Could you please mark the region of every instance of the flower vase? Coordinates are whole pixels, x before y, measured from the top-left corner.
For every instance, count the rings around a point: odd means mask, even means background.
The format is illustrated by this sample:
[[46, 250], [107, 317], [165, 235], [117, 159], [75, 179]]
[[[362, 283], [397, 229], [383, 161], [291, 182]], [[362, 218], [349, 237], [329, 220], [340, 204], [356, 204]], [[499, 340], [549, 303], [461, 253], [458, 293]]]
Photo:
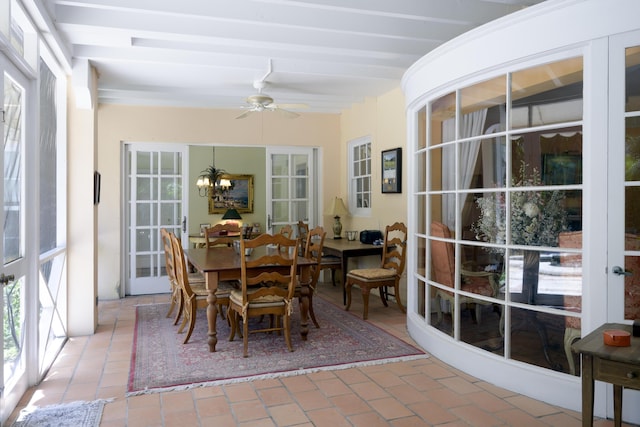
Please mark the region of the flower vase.
[[539, 275], [539, 271], [540, 251], [526, 250], [523, 253], [523, 278], [522, 287], [524, 302], [532, 305], [536, 305], [536, 300]]

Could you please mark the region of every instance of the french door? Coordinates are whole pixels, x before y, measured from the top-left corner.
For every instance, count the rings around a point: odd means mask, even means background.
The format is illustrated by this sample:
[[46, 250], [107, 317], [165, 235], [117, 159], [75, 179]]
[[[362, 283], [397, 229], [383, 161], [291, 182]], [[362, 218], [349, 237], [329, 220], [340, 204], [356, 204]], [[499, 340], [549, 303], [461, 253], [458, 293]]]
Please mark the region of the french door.
[[[610, 68], [609, 141], [608, 204], [608, 275], [607, 280], [608, 322], [627, 323], [640, 318], [640, 107], [640, 31], [611, 37], [609, 46]], [[627, 402], [637, 401], [640, 397], [640, 392], [624, 389], [623, 419], [635, 423], [640, 422], [640, 408]], [[611, 392], [607, 392], [607, 413], [613, 415]]]
[[175, 144], [140, 144], [126, 144], [125, 151], [126, 191], [127, 197], [125, 237], [127, 259], [125, 265], [125, 294], [130, 295], [165, 293], [169, 291], [165, 267], [163, 247], [160, 237], [160, 228], [166, 228], [180, 237], [187, 228], [186, 215], [182, 207], [187, 205], [185, 198], [187, 191], [183, 191], [183, 173], [186, 169], [188, 146]]
[[267, 148], [267, 232], [272, 234], [278, 233], [281, 227], [288, 224], [295, 226], [300, 219], [313, 226], [317, 225], [318, 216], [316, 212], [317, 208], [318, 192], [315, 176], [316, 172], [317, 152], [313, 148], [297, 147], [288, 147], [284, 148]]
[[0, 74], [2, 81], [0, 88], [0, 95], [3, 100], [2, 112], [3, 148], [0, 152], [0, 162], [3, 166], [4, 179], [0, 184], [0, 198], [3, 202], [3, 214], [0, 220], [4, 236], [0, 241], [0, 254], [2, 261], [0, 272], [0, 282], [1, 286], [0, 299], [3, 308], [2, 325], [2, 359], [4, 368], [0, 374], [0, 384], [2, 391], [0, 402], [0, 419], [5, 420], [27, 388], [26, 359], [27, 361], [25, 320], [27, 314], [25, 293], [28, 268], [25, 253], [25, 213], [25, 149], [26, 109], [29, 85], [27, 79], [0, 55]]

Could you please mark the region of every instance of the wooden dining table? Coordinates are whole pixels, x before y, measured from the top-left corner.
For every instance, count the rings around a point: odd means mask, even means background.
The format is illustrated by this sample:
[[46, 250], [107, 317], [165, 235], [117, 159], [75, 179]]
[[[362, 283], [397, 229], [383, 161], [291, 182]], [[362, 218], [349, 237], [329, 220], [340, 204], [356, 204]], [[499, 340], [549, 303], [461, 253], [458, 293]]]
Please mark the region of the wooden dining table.
[[[219, 281], [240, 280], [241, 276], [241, 257], [232, 247], [213, 247], [211, 248], [190, 248], [186, 250], [186, 256], [190, 264], [204, 275], [208, 294], [207, 301], [208, 339], [209, 351], [215, 352], [217, 341], [217, 332], [216, 325], [218, 312], [216, 292]], [[298, 256], [297, 260], [299, 281], [301, 286], [300, 311], [301, 315], [301, 334], [302, 340], [307, 340], [309, 330], [308, 325], [308, 318], [310, 299], [311, 268], [314, 264], [313, 260]], [[271, 249], [265, 247], [260, 247], [255, 249], [250, 256], [255, 259]], [[279, 267], [288, 269], [290, 267]]]

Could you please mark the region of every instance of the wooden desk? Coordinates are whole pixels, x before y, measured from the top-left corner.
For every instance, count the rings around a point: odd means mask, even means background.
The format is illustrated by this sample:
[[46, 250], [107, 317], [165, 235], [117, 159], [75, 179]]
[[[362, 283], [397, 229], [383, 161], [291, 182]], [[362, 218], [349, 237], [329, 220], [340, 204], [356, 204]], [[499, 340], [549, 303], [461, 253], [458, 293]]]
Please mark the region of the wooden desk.
[[324, 256], [325, 255], [337, 256], [341, 258], [343, 300], [343, 304], [346, 304], [346, 294], [345, 285], [348, 263], [349, 258], [373, 255], [382, 255], [382, 246], [378, 246], [371, 244], [364, 244], [359, 241], [350, 241], [347, 239], [325, 239], [323, 249]]
[[[216, 322], [217, 318], [217, 298], [215, 294], [220, 281], [231, 280], [239, 280], [241, 276], [241, 257], [230, 247], [216, 247], [214, 248], [190, 248], [185, 251], [188, 261], [199, 271], [204, 274], [206, 287], [209, 293], [207, 298], [208, 342], [210, 351], [214, 353], [217, 342]], [[310, 268], [314, 265], [314, 261], [298, 256], [299, 279], [302, 286], [300, 302], [301, 324], [301, 335], [303, 340], [307, 340], [308, 330], [308, 316], [311, 275]], [[263, 247], [255, 250], [251, 257], [261, 256], [259, 255], [267, 249]]]
[[622, 387], [640, 389], [640, 338], [631, 336], [631, 346], [625, 347], [605, 346], [602, 334], [604, 330], [613, 329], [619, 329], [632, 333], [632, 325], [608, 323], [603, 325], [572, 345], [572, 350], [582, 355], [582, 426], [593, 426], [594, 381], [597, 380], [613, 384], [614, 390], [614, 426], [621, 427], [622, 403]]

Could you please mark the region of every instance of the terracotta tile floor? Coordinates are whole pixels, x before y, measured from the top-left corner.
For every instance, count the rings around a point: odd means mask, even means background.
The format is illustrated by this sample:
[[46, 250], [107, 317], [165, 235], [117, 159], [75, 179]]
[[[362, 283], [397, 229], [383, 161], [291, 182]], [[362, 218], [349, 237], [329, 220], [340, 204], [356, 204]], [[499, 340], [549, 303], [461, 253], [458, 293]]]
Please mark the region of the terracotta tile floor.
[[[168, 301], [167, 295], [133, 297], [99, 303], [99, 326], [95, 335], [69, 339], [43, 383], [28, 391], [8, 421], [9, 426], [20, 409], [28, 404], [41, 406], [79, 400], [114, 398], [106, 405], [100, 426], [329, 426], [399, 426], [581, 426], [580, 414], [549, 405], [505, 390], [463, 374], [435, 358], [335, 371], [325, 371], [311, 374], [220, 386], [196, 388], [184, 391], [125, 397], [132, 343], [135, 305]], [[377, 298], [371, 298], [369, 321], [410, 342], [414, 342], [407, 335], [404, 315], [393, 305], [385, 309]], [[319, 291], [322, 296], [340, 303], [342, 299], [341, 288], [324, 282]], [[361, 313], [361, 296], [354, 294], [353, 312]], [[596, 426], [614, 425], [611, 420], [598, 420]]]

